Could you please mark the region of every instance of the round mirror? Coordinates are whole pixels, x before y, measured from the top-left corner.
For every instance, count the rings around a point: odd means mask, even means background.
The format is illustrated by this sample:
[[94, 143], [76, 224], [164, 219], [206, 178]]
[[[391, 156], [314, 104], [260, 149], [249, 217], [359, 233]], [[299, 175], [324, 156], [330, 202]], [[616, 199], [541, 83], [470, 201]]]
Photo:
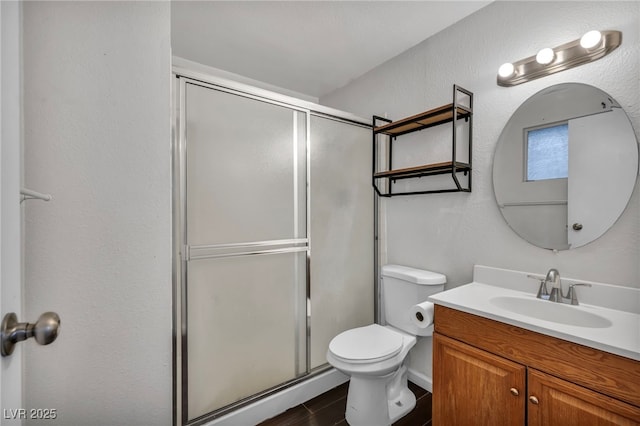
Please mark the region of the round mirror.
[[513, 230], [524, 239], [539, 247], [559, 250], [580, 247], [598, 238], [610, 228], [625, 208], [633, 191], [638, 173], [638, 144], [630, 121], [621, 107], [610, 95], [595, 87], [577, 83], [566, 83], [549, 87], [537, 93], [527, 100], [516, 110], [501, 133], [494, 156], [493, 177], [495, 196], [502, 215]]

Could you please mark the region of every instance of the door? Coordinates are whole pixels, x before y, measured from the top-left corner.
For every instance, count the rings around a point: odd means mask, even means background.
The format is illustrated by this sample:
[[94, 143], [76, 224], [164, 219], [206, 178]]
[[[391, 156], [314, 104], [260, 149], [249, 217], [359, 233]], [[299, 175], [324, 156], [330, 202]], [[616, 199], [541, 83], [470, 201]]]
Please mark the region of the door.
[[182, 302], [183, 325], [186, 329], [183, 350], [184, 422], [190, 422], [298, 378], [307, 373], [306, 308], [306, 286], [308, 247], [307, 228], [307, 129], [307, 113], [286, 105], [257, 100], [203, 83], [180, 79], [181, 112], [180, 160], [182, 181], [179, 188], [184, 202], [181, 206], [182, 286], [185, 296]]
[[438, 334], [434, 332], [433, 349], [434, 378], [433, 383], [433, 425], [438, 426], [470, 425], [517, 426], [525, 425], [525, 391], [526, 367]]
[[604, 395], [592, 391], [533, 369], [529, 369], [528, 378], [528, 396], [529, 400], [528, 411], [528, 425], [533, 426], [576, 426], [580, 425], [617, 426], [623, 426], [640, 425], [640, 409]]
[[370, 178], [370, 127], [304, 109], [291, 104], [180, 76], [177, 80], [178, 110], [174, 207], [175, 221], [177, 300], [182, 338], [178, 342], [181, 365], [178, 394], [182, 423], [200, 422], [262, 397], [273, 390], [323, 371], [327, 367], [326, 354], [330, 339], [347, 329], [370, 324], [374, 319], [374, 201]]
[[569, 149], [568, 208], [568, 241], [571, 248], [581, 247], [604, 234], [617, 219], [626, 207], [628, 199], [633, 191], [636, 179], [638, 155], [637, 145], [625, 142], [636, 139], [624, 110], [613, 107], [609, 112], [569, 120]]
[[373, 193], [370, 175], [372, 156], [370, 145], [371, 129], [343, 122], [332, 118], [312, 115], [310, 122], [311, 141], [310, 170], [310, 233], [312, 242], [310, 280], [310, 302], [311, 306], [310, 327], [310, 369], [321, 367], [327, 363], [326, 354], [331, 339], [347, 329], [364, 326], [374, 322], [374, 274], [373, 237], [374, 230]]
[[[0, 75], [1, 79], [0, 96], [2, 102], [0, 110], [1, 147], [0, 158], [0, 289], [1, 317], [10, 312], [15, 312], [19, 320], [24, 320], [21, 316], [21, 245], [20, 194], [20, 165], [21, 161], [20, 148], [20, 67], [19, 63], [20, 51], [20, 2], [0, 2]], [[20, 424], [22, 401], [21, 363], [22, 356], [20, 344], [11, 356], [1, 358], [0, 379], [0, 395], [1, 401], [0, 424], [5, 425]]]

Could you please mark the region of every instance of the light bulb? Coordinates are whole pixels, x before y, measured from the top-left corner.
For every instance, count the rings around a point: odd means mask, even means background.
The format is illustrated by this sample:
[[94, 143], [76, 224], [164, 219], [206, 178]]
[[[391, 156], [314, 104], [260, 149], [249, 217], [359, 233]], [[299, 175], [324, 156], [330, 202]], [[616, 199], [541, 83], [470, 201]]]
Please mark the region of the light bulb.
[[498, 73], [500, 77], [505, 78], [512, 76], [515, 72], [515, 68], [513, 64], [511, 63], [503, 63], [499, 68]]
[[555, 56], [553, 49], [549, 48], [543, 48], [537, 53], [536, 57], [536, 61], [541, 64], [545, 65], [550, 63], [554, 60]]
[[594, 48], [601, 42], [602, 36], [600, 32], [596, 30], [592, 30], [583, 35], [580, 40], [580, 44], [583, 48], [588, 49]]

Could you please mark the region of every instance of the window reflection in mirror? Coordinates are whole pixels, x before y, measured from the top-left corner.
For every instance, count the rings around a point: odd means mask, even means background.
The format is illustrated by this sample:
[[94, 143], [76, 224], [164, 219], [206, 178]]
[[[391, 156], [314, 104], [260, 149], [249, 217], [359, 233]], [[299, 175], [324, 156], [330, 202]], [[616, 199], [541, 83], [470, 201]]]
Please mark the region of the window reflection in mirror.
[[567, 178], [568, 174], [568, 144], [569, 127], [567, 123], [563, 123], [546, 127], [527, 129], [525, 131], [525, 142], [527, 146], [526, 151], [527, 155], [526, 162], [526, 181], [534, 181], [552, 179]]

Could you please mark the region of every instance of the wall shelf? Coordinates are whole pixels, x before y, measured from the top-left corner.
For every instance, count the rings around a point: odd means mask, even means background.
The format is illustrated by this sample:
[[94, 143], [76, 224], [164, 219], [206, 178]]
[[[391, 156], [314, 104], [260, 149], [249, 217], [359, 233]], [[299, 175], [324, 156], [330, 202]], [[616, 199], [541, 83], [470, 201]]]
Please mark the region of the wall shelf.
[[[378, 116], [373, 116], [373, 186], [379, 196], [390, 197], [398, 195], [405, 195], [450, 192], [471, 192], [471, 177], [472, 165], [471, 161], [472, 141], [473, 93], [472, 93], [454, 84], [453, 89], [453, 102], [400, 120], [394, 121]], [[452, 161], [441, 162], [394, 169], [392, 168], [393, 152], [393, 142], [396, 137], [452, 122], [451, 148], [452, 156]], [[393, 186], [397, 180], [423, 177], [447, 174], [452, 176], [454, 187], [442, 189], [393, 192]], [[456, 161], [456, 122], [463, 118], [468, 124], [468, 162]], [[386, 170], [377, 171], [379, 134], [389, 136]], [[467, 178], [467, 185], [462, 187], [457, 173], [463, 173]], [[459, 102], [460, 94], [469, 100], [465, 104]], [[386, 124], [376, 125], [381, 121]], [[387, 187], [381, 189], [381, 185]]]
[[375, 173], [374, 177], [378, 178], [383, 177], [387, 177], [393, 179], [398, 179], [418, 177], [441, 174], [451, 173], [455, 169], [460, 172], [467, 172], [471, 170], [470, 165], [466, 163], [456, 162], [455, 163], [448, 161], [450, 162], [444, 162], [418, 166]]
[[[453, 113], [453, 104], [449, 104], [431, 110], [378, 127], [374, 129], [375, 132], [385, 134], [391, 136], [399, 136], [450, 122], [452, 121]], [[457, 106], [458, 113], [457, 117], [458, 119], [467, 117], [471, 115], [471, 111], [462, 106]]]

